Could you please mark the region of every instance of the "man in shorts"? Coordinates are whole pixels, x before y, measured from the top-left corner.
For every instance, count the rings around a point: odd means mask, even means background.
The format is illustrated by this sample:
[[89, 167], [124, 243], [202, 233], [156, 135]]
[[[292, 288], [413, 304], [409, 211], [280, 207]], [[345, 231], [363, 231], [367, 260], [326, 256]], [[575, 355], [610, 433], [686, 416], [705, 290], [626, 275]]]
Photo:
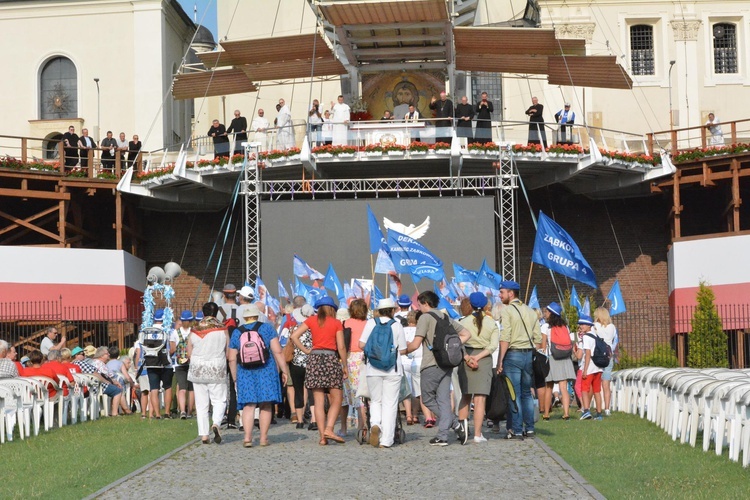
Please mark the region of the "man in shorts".
[[[602, 420], [601, 411], [602, 407], [601, 380], [603, 369], [599, 367], [593, 362], [591, 358], [596, 346], [596, 340], [591, 336], [596, 335], [591, 329], [594, 323], [590, 316], [581, 314], [578, 321], [584, 352], [582, 375], [582, 384], [581, 389], [583, 406], [581, 420], [586, 420], [594, 418], [595, 420]], [[592, 395], [595, 401], [597, 409], [597, 415], [593, 417], [590, 411], [590, 406], [592, 399]]]

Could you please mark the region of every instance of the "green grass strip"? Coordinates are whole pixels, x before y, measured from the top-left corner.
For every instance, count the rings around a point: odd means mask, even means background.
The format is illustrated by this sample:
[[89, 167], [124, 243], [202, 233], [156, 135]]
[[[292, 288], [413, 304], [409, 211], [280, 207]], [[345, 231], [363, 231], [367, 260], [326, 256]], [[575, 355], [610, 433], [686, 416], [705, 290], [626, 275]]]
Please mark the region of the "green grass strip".
[[0, 498], [37, 498], [80, 499], [96, 491], [198, 437], [196, 420], [141, 420], [139, 416], [134, 415], [83, 422], [46, 432], [21, 441], [16, 432], [14, 441], [0, 445], [3, 479], [0, 483]]
[[702, 451], [702, 437], [699, 432], [696, 448], [674, 441], [658, 426], [635, 415], [617, 413], [600, 421], [578, 421], [580, 415], [571, 410], [571, 421], [561, 421], [561, 413], [556, 411], [547, 422], [540, 420], [536, 427], [537, 435], [608, 499], [660, 498], [699, 499], [747, 498], [750, 481], [750, 469], [743, 469], [740, 463], [729, 461], [726, 446], [723, 456], [716, 456], [713, 446], [707, 453]]

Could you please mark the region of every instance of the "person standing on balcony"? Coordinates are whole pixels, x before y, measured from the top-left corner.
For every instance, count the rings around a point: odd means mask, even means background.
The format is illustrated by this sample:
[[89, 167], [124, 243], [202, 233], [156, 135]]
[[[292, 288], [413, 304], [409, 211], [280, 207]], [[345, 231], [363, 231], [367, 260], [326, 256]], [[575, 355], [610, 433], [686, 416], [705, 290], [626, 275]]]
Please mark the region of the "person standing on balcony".
[[331, 108], [333, 127], [332, 145], [346, 145], [348, 136], [348, 126], [351, 115], [351, 110], [348, 104], [345, 103], [343, 95], [339, 95], [336, 103], [331, 102]]
[[78, 146], [80, 150], [80, 164], [81, 168], [88, 168], [88, 152], [96, 147], [96, 143], [88, 134], [88, 129], [82, 129], [82, 134], [78, 141]]
[[128, 147], [128, 142], [126, 138], [126, 134], [123, 132], [121, 132], [117, 141], [117, 150], [121, 160], [121, 168], [125, 168], [126, 166]]
[[234, 118], [230, 124], [230, 126], [227, 130], [227, 134], [234, 134], [234, 155], [240, 155], [244, 154], [244, 149], [241, 142], [247, 142], [247, 122], [246, 118], [242, 116], [239, 110], [234, 110]]
[[716, 117], [714, 113], [709, 113], [707, 121], [704, 126], [711, 134], [710, 146], [723, 146], [725, 142], [724, 141], [723, 132], [720, 124], [720, 120]]
[[473, 142], [472, 121], [475, 113], [472, 105], [468, 103], [468, 98], [464, 95], [461, 99], [461, 103], [456, 106], [455, 115], [457, 120], [456, 131], [458, 137], [466, 137], [469, 142]]
[[560, 126], [559, 131], [560, 133], [558, 143], [563, 144], [571, 144], [573, 140], [572, 126], [575, 121], [575, 113], [569, 108], [571, 107], [570, 103], [565, 103], [564, 108], [558, 111], [555, 115], [555, 120]]
[[544, 106], [538, 102], [538, 97], [532, 97], [532, 105], [526, 110], [525, 114], [529, 116], [528, 144], [540, 144], [547, 145], [546, 132], [544, 126], [543, 110]]
[[290, 109], [286, 104], [284, 99], [280, 99], [279, 102], [280, 107], [278, 111], [277, 120], [277, 138], [276, 145], [277, 149], [284, 150], [294, 147], [295, 143], [294, 131]]
[[138, 135], [134, 135], [132, 140], [128, 144], [127, 167], [133, 167], [142, 147], [142, 144], [140, 140]]
[[492, 113], [494, 112], [494, 109], [492, 101], [488, 99], [488, 95], [487, 92], [482, 92], [480, 101], [476, 106], [476, 118], [477, 120], [475, 134], [475, 142], [482, 143], [491, 142], [492, 135], [491, 126]]
[[309, 135], [308, 140], [316, 146], [320, 144], [321, 140], [321, 132], [323, 120], [318, 99], [314, 99], [308, 113], [308, 123]]
[[440, 94], [440, 98], [439, 102], [433, 95], [429, 108], [435, 111], [436, 115], [436, 142], [444, 142], [450, 144], [452, 140], [452, 136], [451, 131], [453, 123], [454, 113], [454, 109], [453, 102], [447, 98], [447, 93], [443, 90]]
[[100, 145], [102, 150], [101, 159], [102, 167], [110, 170], [114, 168], [116, 151], [118, 146], [117, 140], [114, 139], [112, 131], [107, 131], [106, 136], [101, 142]]
[[67, 167], [75, 167], [79, 161], [78, 147], [79, 137], [75, 132], [75, 127], [71, 125], [68, 130], [63, 136], [64, 150], [64, 165]]
[[265, 151], [267, 148], [267, 130], [270, 125], [269, 121], [265, 118], [263, 109], [259, 109], [256, 116], [251, 123], [251, 128], [255, 135], [254, 137], [255, 141], [260, 143], [259, 151]]
[[214, 147], [214, 152], [215, 158], [225, 157], [229, 157], [229, 140], [227, 136], [226, 129], [224, 125], [220, 123], [218, 119], [213, 119], [212, 126], [206, 134], [213, 139]]

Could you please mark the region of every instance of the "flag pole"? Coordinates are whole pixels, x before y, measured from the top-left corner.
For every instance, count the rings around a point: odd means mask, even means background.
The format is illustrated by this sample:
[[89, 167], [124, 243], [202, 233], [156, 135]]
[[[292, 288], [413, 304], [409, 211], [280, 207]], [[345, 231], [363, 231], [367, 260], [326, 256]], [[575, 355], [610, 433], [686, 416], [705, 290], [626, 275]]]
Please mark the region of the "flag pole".
[[530, 268], [527, 283], [526, 293], [524, 303], [528, 304], [529, 291], [531, 278], [533, 270], [533, 266], [534, 262], [532, 261], [530, 265]]
[[373, 287], [375, 283], [375, 278], [374, 263], [372, 254], [370, 254], [371, 265], [372, 279]]

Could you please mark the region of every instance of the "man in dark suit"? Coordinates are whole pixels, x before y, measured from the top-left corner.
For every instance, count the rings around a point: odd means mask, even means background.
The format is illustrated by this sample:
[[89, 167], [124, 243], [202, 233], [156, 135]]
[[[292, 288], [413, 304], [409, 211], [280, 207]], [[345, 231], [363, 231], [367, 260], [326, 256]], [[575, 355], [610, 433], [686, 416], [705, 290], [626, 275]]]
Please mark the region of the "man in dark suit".
[[482, 92], [480, 101], [476, 106], [476, 116], [477, 120], [475, 132], [475, 141], [481, 143], [491, 142], [492, 136], [491, 122], [494, 109], [492, 101], [488, 99], [488, 95], [487, 92]]
[[79, 158], [78, 147], [79, 137], [75, 132], [75, 127], [71, 125], [68, 130], [63, 136], [64, 148], [64, 167], [74, 167], [78, 164]]
[[443, 90], [440, 94], [440, 100], [437, 100], [433, 95], [429, 108], [435, 111], [436, 115], [435, 126], [436, 124], [436, 142], [444, 142], [450, 144], [452, 141], [452, 130], [454, 114], [454, 106], [451, 100], [447, 98], [447, 93]]
[[247, 121], [245, 117], [242, 117], [239, 110], [234, 110], [234, 117], [227, 131], [228, 136], [235, 133], [234, 154], [244, 154], [244, 149], [242, 146], [242, 142], [247, 142]]
[[225, 126], [219, 122], [216, 118], [212, 123], [212, 127], [208, 131], [207, 135], [213, 138], [215, 158], [224, 157], [229, 157], [229, 141]]

